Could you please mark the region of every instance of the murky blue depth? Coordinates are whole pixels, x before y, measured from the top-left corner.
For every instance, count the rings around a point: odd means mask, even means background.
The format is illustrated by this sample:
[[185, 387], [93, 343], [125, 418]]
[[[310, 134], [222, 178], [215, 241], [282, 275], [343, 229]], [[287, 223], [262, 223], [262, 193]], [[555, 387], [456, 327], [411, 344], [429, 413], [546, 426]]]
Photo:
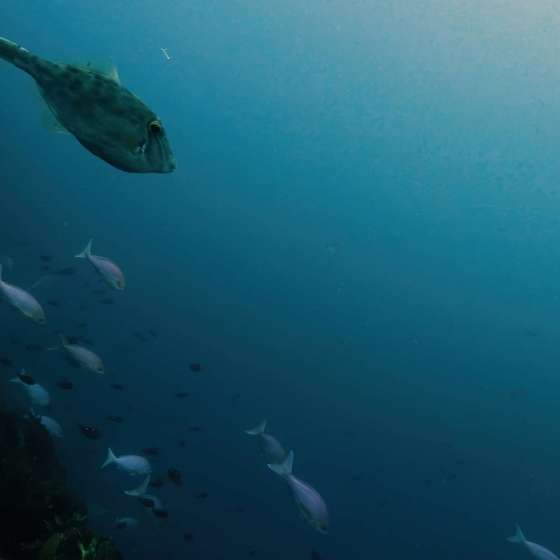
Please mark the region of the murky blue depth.
[[[558, 140], [560, 117], [560, 15], [553, 1], [489, 0], [308, 0], [77, 1], [2, 0], [0, 34], [42, 56], [68, 62], [109, 59], [118, 67], [121, 81], [162, 117], [178, 166], [168, 175], [122, 173], [90, 154], [72, 138], [45, 130], [33, 81], [21, 71], [0, 60], [0, 254], [14, 259], [3, 279], [31, 291], [46, 308], [47, 326], [34, 325], [6, 304], [0, 305], [0, 352], [14, 367], [0, 366], [3, 391], [24, 412], [30, 405], [21, 388], [8, 382], [22, 366], [51, 392], [51, 415], [65, 431], [56, 444], [71, 481], [89, 504], [93, 527], [115, 538], [127, 558], [313, 560], [528, 558], [527, 551], [506, 541], [518, 522], [529, 539], [560, 552], [558, 521], [560, 469], [560, 344], [560, 166]], [[272, 435], [295, 454], [294, 473], [318, 490], [330, 509], [329, 532], [322, 535], [299, 515], [287, 483], [267, 468], [256, 440], [243, 432], [266, 418]], [[165, 485], [149, 489], [164, 502], [169, 519], [155, 519], [137, 499], [123, 494], [142, 482], [111, 467], [101, 470], [109, 446], [118, 456], [157, 446], [160, 455], [149, 457], [154, 473]], [[80, 339], [103, 358], [104, 376], [73, 368], [59, 350], [59, 332]], [[112, 258], [126, 274], [126, 290], [111, 291], [85, 260], [73, 259], [92, 237], [94, 253]], [[118, 517], [135, 517], [140, 526], [124, 530], [112, 526]], [[78, 424], [99, 428], [100, 439], [85, 438]], [[182, 472], [181, 487], [168, 478], [169, 468]], [[59, 388], [63, 377], [74, 382], [72, 391]]]

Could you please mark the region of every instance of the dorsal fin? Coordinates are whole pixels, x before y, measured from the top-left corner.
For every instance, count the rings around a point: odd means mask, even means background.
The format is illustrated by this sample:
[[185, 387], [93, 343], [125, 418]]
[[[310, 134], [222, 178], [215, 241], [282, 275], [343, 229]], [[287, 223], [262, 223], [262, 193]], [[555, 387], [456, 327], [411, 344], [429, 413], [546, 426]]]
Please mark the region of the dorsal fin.
[[101, 75], [107, 78], [120, 85], [120, 79], [117, 67], [111, 60], [89, 60], [85, 63], [75, 63], [75, 65], [81, 68]]

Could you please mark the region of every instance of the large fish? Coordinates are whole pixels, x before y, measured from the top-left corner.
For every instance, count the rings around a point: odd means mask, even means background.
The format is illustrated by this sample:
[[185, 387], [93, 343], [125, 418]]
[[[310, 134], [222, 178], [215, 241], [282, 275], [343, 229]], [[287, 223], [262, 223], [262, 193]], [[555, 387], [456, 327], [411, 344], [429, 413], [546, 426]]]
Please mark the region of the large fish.
[[71, 133], [89, 151], [118, 169], [129, 172], [146, 173], [150, 172], [161, 173], [173, 172], [176, 165], [163, 125], [155, 113], [148, 108], [140, 99], [120, 84], [116, 70], [103, 72], [88, 65], [83, 66], [53, 62], [40, 58], [17, 44], [0, 37], [0, 58], [10, 62], [30, 75], [37, 83], [40, 93], [57, 122], [59, 130]]

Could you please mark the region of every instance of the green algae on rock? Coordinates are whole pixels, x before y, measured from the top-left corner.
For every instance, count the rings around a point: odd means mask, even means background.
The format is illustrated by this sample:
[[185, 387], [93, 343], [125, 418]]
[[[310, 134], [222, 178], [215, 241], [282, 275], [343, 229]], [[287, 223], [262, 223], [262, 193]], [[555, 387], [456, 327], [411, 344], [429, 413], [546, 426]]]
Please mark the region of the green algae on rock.
[[5, 560], [121, 560], [122, 556], [111, 540], [97, 536], [87, 527], [87, 508], [80, 498], [66, 486], [65, 472], [56, 455], [55, 449], [46, 429], [34, 418], [24, 418], [13, 412], [0, 408], [0, 492], [2, 496], [0, 503], [0, 515], [3, 525], [0, 535], [0, 556]]

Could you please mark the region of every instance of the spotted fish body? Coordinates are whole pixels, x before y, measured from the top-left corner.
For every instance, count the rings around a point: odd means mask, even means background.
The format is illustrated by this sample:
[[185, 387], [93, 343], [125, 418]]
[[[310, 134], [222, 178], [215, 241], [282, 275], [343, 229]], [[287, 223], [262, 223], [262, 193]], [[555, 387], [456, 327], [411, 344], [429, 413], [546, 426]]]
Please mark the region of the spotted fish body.
[[96, 70], [92, 67], [52, 62], [41, 58], [10, 41], [0, 38], [0, 58], [10, 62], [30, 75], [36, 82], [41, 95], [62, 129], [69, 132], [88, 150], [111, 165], [126, 172], [149, 173], [166, 173], [174, 171], [176, 164], [163, 125], [155, 113], [136, 96], [120, 84], [116, 72], [106, 73]]

